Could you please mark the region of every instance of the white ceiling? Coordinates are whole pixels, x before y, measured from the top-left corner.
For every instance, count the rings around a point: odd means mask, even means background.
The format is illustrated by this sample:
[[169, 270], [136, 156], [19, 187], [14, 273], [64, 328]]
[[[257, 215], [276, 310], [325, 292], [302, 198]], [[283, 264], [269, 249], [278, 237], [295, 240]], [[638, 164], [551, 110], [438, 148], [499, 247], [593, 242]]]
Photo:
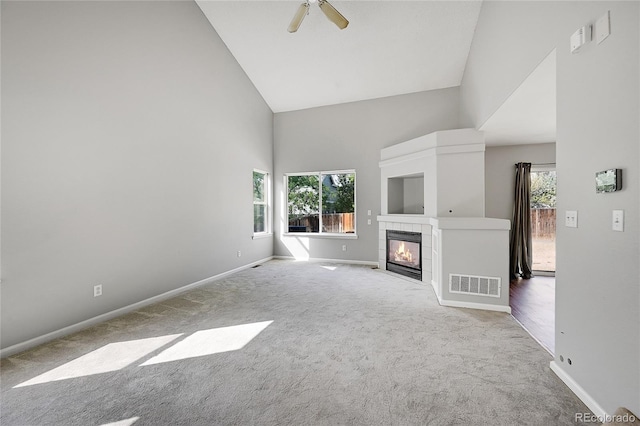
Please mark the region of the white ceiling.
[[[481, 8], [482, 0], [456, 1], [413, 0], [355, 1], [329, 0], [350, 22], [346, 29], [340, 30], [326, 18], [316, 3], [311, 5], [309, 13], [296, 33], [288, 33], [287, 28], [302, 0], [267, 0], [249, 1], [195, 0], [254, 85], [275, 113], [438, 89], [460, 86]], [[531, 74], [511, 96], [479, 129], [485, 131], [487, 145], [495, 145], [555, 142], [555, 51]]]
[[296, 33], [288, 33], [287, 28], [302, 0], [280, 1], [239, 1], [195, 0], [224, 42], [273, 111], [281, 112], [451, 87], [460, 86], [481, 6], [481, 1], [351, 1], [331, 0], [331, 4], [351, 22], [346, 29], [340, 30], [324, 16], [317, 4], [311, 4], [310, 11]]

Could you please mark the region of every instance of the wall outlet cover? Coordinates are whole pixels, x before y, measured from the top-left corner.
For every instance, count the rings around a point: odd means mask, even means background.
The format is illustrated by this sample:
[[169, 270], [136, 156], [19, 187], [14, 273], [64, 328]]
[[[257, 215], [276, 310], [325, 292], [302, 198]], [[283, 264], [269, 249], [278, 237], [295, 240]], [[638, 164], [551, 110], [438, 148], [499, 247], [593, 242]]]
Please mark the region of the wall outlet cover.
[[578, 226], [578, 212], [576, 211], [566, 211], [565, 214], [565, 226], [568, 227], [577, 228]]

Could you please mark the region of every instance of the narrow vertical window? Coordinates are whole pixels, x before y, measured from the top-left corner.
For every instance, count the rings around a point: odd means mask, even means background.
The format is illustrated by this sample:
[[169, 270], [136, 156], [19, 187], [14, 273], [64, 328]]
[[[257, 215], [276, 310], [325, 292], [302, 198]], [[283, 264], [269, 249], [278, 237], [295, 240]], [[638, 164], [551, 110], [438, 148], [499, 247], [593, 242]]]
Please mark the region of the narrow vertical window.
[[269, 232], [269, 208], [268, 185], [268, 173], [257, 170], [253, 170], [253, 197], [254, 219], [254, 234], [266, 233]]

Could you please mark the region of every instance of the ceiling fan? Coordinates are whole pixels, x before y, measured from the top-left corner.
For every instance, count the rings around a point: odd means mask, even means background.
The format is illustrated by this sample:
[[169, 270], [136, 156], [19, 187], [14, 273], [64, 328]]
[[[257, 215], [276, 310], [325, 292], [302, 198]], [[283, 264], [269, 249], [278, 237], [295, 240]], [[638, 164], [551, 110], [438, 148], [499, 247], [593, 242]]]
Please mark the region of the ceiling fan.
[[341, 29], [345, 29], [350, 22], [341, 14], [326, 0], [307, 0], [300, 5], [293, 18], [288, 28], [288, 32], [293, 33], [297, 31], [301, 24], [305, 16], [309, 13], [310, 3], [314, 3], [317, 1], [319, 7], [329, 20], [335, 24]]

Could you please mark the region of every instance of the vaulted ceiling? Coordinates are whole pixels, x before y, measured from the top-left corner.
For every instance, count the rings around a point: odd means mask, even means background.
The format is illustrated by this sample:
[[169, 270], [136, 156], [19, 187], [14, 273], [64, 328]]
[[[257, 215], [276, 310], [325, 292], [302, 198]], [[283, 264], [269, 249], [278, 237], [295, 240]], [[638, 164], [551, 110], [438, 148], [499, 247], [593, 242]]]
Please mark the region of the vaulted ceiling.
[[[349, 20], [349, 25], [342, 31], [326, 17], [314, 0], [298, 31], [290, 34], [286, 29], [303, 0], [267, 0], [249, 1], [195, 0], [216, 31], [272, 110], [276, 113], [458, 86], [461, 84], [482, 4], [480, 0], [460, 1], [452, 0], [374, 1], [352, 0], [330, 0], [331, 4]], [[488, 145], [555, 142], [555, 55], [546, 59], [486, 123], [481, 123]]]
[[331, 4], [351, 22], [346, 29], [341, 30], [327, 19], [315, 2], [296, 33], [288, 33], [287, 27], [302, 1], [231, 1], [197, 0], [200, 7], [231, 52], [274, 112], [281, 112], [450, 87], [460, 86], [481, 6], [481, 1], [351, 1], [331, 0]]

